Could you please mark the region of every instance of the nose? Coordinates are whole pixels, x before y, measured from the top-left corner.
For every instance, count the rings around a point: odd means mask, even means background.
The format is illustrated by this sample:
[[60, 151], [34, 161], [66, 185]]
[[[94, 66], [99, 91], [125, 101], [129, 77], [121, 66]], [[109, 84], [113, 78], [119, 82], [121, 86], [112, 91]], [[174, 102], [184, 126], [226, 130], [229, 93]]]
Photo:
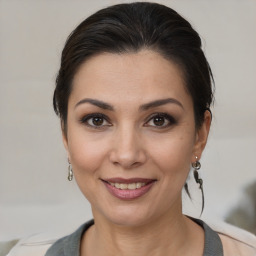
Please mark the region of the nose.
[[122, 128], [118, 129], [113, 137], [114, 137], [112, 142], [110, 156], [110, 160], [114, 165], [118, 165], [125, 169], [129, 169], [137, 167], [145, 163], [146, 159], [146, 154], [143, 143], [142, 144], [141, 136], [136, 132], [134, 128], [129, 128], [129, 126], [123, 126]]

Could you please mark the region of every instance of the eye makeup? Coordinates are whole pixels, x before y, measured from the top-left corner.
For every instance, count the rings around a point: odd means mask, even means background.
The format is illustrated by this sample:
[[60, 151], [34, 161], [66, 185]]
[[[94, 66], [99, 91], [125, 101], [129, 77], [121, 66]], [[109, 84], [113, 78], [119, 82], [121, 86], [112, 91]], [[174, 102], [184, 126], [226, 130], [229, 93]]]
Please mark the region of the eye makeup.
[[109, 118], [105, 115], [101, 113], [91, 113], [82, 117], [79, 121], [81, 124], [85, 124], [87, 126], [91, 128], [98, 129], [108, 126], [112, 126], [112, 124], [110, 122]]
[[[157, 112], [152, 114], [147, 117], [145, 123], [142, 125], [145, 127], [152, 127], [158, 129], [164, 129], [172, 126], [177, 124], [177, 119], [175, 118], [171, 115], [165, 112]], [[79, 120], [80, 123], [85, 125], [90, 128], [97, 129], [101, 129], [112, 126], [113, 125], [109, 117], [102, 113], [96, 112], [97, 113], [92, 113], [85, 115], [81, 118]]]
[[177, 124], [177, 120], [171, 115], [167, 113], [163, 112], [158, 112], [150, 115], [150, 116], [144, 125], [145, 126], [150, 126], [161, 129], [164, 128], [166, 128], [171, 126]]

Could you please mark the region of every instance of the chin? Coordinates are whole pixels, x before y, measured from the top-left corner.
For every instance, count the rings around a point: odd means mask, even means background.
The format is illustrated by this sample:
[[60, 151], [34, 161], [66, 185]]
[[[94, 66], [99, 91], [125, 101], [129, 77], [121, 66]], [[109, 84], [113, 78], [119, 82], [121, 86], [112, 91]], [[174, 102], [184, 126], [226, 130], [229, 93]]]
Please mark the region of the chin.
[[126, 215], [120, 216], [121, 215], [117, 216], [111, 216], [109, 219], [109, 221], [115, 225], [127, 227], [137, 227], [145, 225], [146, 224], [150, 221], [146, 221], [146, 218], [141, 217], [141, 218], [137, 216]]
[[[107, 211], [101, 212], [101, 216], [98, 217], [101, 218], [103, 214], [105, 220], [110, 223], [120, 226], [133, 227], [137, 227], [142, 226], [151, 222], [154, 217], [152, 214], [152, 208], [150, 211], [147, 207], [143, 208], [141, 204], [140, 206], [136, 205], [131, 205], [127, 206], [122, 205], [113, 207]], [[98, 215], [98, 213], [94, 211], [94, 215], [96, 219]]]

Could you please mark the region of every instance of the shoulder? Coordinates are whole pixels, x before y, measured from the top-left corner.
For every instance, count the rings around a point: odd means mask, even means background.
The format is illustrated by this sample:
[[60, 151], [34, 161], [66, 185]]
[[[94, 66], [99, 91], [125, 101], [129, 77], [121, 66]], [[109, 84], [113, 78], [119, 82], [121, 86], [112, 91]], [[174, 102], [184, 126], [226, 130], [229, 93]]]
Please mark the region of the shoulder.
[[56, 255], [61, 256], [65, 256], [64, 250], [65, 244], [69, 243], [70, 238], [72, 235], [73, 234], [69, 235], [59, 239], [55, 242], [49, 247], [44, 255], [47, 256], [58, 256]]
[[217, 232], [221, 240], [223, 246], [224, 254], [226, 256], [256, 256], [256, 236], [246, 231], [236, 227], [223, 222], [215, 222], [211, 223], [207, 223], [213, 230]]
[[84, 233], [88, 228], [94, 224], [94, 220], [90, 220], [81, 226], [73, 233], [56, 241], [47, 251], [45, 255], [46, 256], [79, 256], [80, 252], [80, 244], [81, 238]]
[[19, 240], [17, 244], [12, 248], [6, 256], [44, 256], [49, 247], [57, 240], [59, 236], [56, 234], [50, 234], [43, 233], [31, 236]]
[[70, 256], [68, 255], [76, 256], [79, 251], [80, 245], [80, 240], [81, 236], [86, 230], [88, 228], [93, 224], [93, 219], [79, 227], [76, 231], [69, 235], [59, 238], [64, 235], [57, 232], [53, 234], [54, 233], [43, 233], [26, 238], [20, 240], [11, 250], [6, 256]]

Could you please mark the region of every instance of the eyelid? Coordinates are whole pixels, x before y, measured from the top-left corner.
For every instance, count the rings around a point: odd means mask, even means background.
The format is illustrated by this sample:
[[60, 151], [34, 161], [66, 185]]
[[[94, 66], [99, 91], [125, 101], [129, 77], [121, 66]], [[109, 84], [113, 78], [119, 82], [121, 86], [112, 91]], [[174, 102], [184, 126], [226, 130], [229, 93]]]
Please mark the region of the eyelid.
[[[163, 112], [155, 112], [157, 113], [152, 113], [145, 121], [144, 125], [142, 126], [147, 126], [156, 128], [161, 129], [166, 128], [177, 123], [177, 120], [171, 115], [167, 113]], [[92, 113], [85, 115], [81, 118], [79, 119], [80, 123], [81, 123], [91, 128], [97, 129], [101, 129], [105, 127], [111, 126], [113, 125], [110, 120], [109, 117], [102, 113], [99, 113], [95, 112], [97, 113]], [[168, 122], [169, 123], [162, 126], [152, 125], [147, 124], [154, 118], [156, 117], [161, 117], [165, 118]], [[89, 120], [96, 117], [99, 117], [103, 119], [109, 124], [105, 124], [98, 126], [89, 124], [88, 121]]]
[[[89, 114], [88, 114], [79, 119], [80, 123], [84, 124], [91, 128], [98, 129], [108, 126], [111, 126], [112, 125], [108, 117], [105, 115], [101, 113], [91, 113]], [[95, 126], [88, 124], [88, 120], [89, 120], [96, 117], [99, 117], [104, 119], [104, 120], [108, 122], [109, 125]]]
[[177, 120], [171, 115], [167, 113], [163, 112], [157, 112], [152, 114], [148, 117], [146, 122], [145, 123], [146, 127], [147, 125], [153, 118], [158, 117], [162, 117], [168, 120], [169, 123], [167, 125], [161, 126], [153, 126], [149, 125], [147, 126], [155, 127], [159, 128], [159, 129], [168, 127], [177, 123]]

